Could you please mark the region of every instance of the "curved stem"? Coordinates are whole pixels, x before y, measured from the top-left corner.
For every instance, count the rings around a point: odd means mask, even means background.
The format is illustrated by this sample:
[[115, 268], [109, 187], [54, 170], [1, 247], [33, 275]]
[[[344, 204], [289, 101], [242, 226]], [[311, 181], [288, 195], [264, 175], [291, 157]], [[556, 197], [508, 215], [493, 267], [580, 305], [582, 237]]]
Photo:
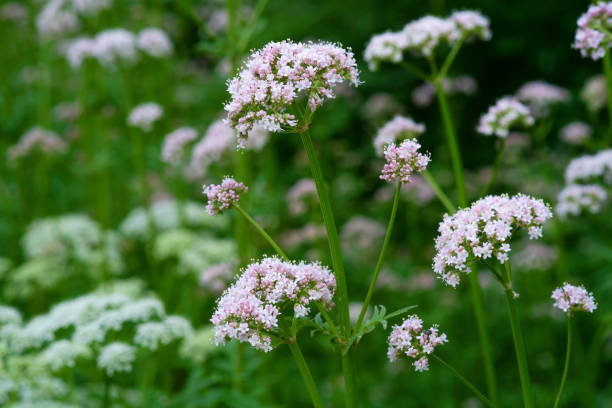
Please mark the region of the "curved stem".
[[316, 302], [316, 305], [319, 311], [329, 326], [332, 331], [333, 334], [337, 337], [339, 337], [339, 334], [335, 325], [329, 314], [322, 305], [318, 302]]
[[[329, 196], [322, 173], [321, 168], [312, 143], [308, 130], [304, 130], [300, 135], [307, 154], [313, 177], [316, 187], [321, 209], [323, 220], [326, 228], [332, 263], [337, 286], [337, 295], [340, 320], [342, 334], [346, 337], [350, 336], [351, 332], [351, 326], [348, 307], [348, 291], [338, 236]], [[353, 407], [357, 405], [355, 394], [356, 390], [356, 382], [352, 358], [352, 353], [341, 353], [345, 390], [347, 408]]]
[[604, 55], [603, 62], [603, 70], [605, 75], [607, 88], [607, 103], [609, 118], [609, 124], [610, 128], [608, 130], [606, 140], [606, 142], [608, 145], [612, 137], [612, 58], [608, 49]]
[[440, 201], [446, 209], [450, 214], [456, 212], [456, 208], [448, 197], [437, 183], [434, 178], [428, 170], [422, 172], [423, 177], [432, 189]]
[[401, 62], [400, 60], [400, 65], [407, 70], [407, 71], [421, 79], [428, 82], [430, 81], [430, 79], [427, 75], [427, 74], [417, 67], [407, 62], [402, 60]]
[[506, 144], [506, 138], [502, 138], [494, 164], [491, 176], [485, 187], [483, 189], [480, 195], [482, 198], [486, 195], [494, 183], [496, 179], [503, 157], [504, 152]]
[[444, 125], [447, 142], [450, 151], [453, 170], [456, 182], [458, 201], [460, 207], [465, 207], [467, 203], [466, 195], [466, 191], [461, 158], [455, 132], [452, 121], [445, 94], [440, 81], [434, 81], [435, 88]]
[[287, 256], [283, 251], [262, 227], [237, 204], [234, 204], [234, 208], [236, 208], [255, 228], [266, 240], [284, 260], [290, 260]]
[[362, 307], [357, 321], [355, 325], [354, 331], [358, 332], [360, 328], [372, 297], [386, 251], [392, 232], [397, 212], [402, 185], [400, 180], [397, 185], [394, 197], [392, 209], [386, 233], [374, 272]]
[[453, 374], [465, 385], [486, 405], [493, 408], [497, 407], [471, 383], [463, 376], [453, 367], [445, 361], [435, 354], [431, 354], [432, 358], [433, 357], [448, 369]]
[[524, 341], [520, 324], [513, 291], [512, 288], [512, 279], [510, 265], [508, 261], [504, 264], [506, 272], [506, 280], [507, 286], [505, 290], [505, 294], [510, 320], [512, 333], [522, 389], [524, 406], [526, 408], [533, 408], [534, 405], [531, 393], [530, 377], [526, 355]]
[[297, 364], [302, 377], [310, 395], [314, 408], [323, 408], [324, 406], [318, 390], [311, 373], [309, 368], [304, 358], [300, 348], [296, 340], [288, 343], [290, 349]]
[[559, 389], [553, 408], [558, 408], [559, 404], [565, 384], [569, 368], [570, 361], [571, 345], [572, 338], [571, 331], [572, 333], [571, 326], [571, 315], [568, 315], [567, 346], [566, 350], [566, 354], [564, 368], [560, 385]]

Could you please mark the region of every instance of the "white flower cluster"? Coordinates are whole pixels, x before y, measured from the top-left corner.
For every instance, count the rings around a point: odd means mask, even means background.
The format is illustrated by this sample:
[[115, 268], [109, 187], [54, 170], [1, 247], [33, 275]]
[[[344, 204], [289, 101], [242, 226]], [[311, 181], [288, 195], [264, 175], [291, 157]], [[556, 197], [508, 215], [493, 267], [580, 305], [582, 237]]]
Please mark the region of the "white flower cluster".
[[169, 230], [178, 228], [182, 226], [196, 228], [210, 228], [214, 230], [226, 228], [228, 220], [222, 217], [212, 217], [208, 215], [204, 207], [199, 203], [189, 201], [180, 203], [173, 200], [166, 200], [154, 203], [148, 210], [141, 207], [132, 210], [119, 226], [119, 232], [124, 236], [137, 240], [143, 240], [149, 237], [151, 234], [149, 227], [148, 217], [150, 216], [158, 233]]
[[459, 41], [468, 41], [474, 38], [478, 38], [482, 40], [489, 40], [491, 36], [488, 18], [475, 11], [466, 10], [453, 12], [447, 19], [428, 15], [409, 23], [399, 32], [386, 32], [372, 37], [366, 47], [364, 54], [364, 58], [368, 63], [371, 70], [376, 70], [382, 62], [398, 63], [402, 61], [404, 53], [408, 51], [418, 55], [427, 57], [431, 56], [436, 48], [442, 43], [453, 45]]
[[591, 213], [598, 213], [603, 203], [607, 200], [608, 194], [601, 186], [595, 184], [589, 185], [571, 184], [564, 187], [558, 195], [557, 199], [558, 201], [555, 211], [560, 217], [565, 218], [569, 215], [577, 216], [584, 212]]
[[[54, 371], [67, 367], [74, 367], [78, 358], [91, 356], [93, 351], [103, 347], [98, 358], [98, 364], [110, 374], [116, 371], [126, 371], [112, 366], [113, 344], [105, 345], [105, 340], [121, 338], [149, 350], [155, 350], [160, 346], [191, 336], [192, 332], [191, 324], [181, 316], [166, 316], [162, 303], [154, 298], [134, 299], [126, 295], [93, 293], [55, 305], [48, 313], [33, 318], [23, 326], [16, 319], [0, 326], [0, 343], [4, 343], [13, 353], [22, 354], [35, 351], [45, 346], [41, 356], [44, 362]], [[119, 365], [126, 368], [125, 362]], [[69, 338], [62, 338], [68, 334]]]
[[107, 374], [111, 376], [118, 372], [130, 372], [132, 368], [132, 365], [136, 358], [136, 349], [128, 344], [117, 342], [113, 342], [104, 347], [101, 351], [97, 361], [98, 366], [106, 371]]
[[518, 127], [528, 127], [534, 125], [534, 119], [529, 108], [521, 103], [516, 99], [512, 97], [503, 97], [492, 106], [488, 110], [480, 119], [477, 131], [484, 135], [494, 135], [503, 138], [507, 137], [511, 129]]
[[127, 124], [131, 126], [140, 128], [143, 132], [150, 132], [154, 123], [162, 117], [164, 112], [162, 107], [158, 104], [153, 102], [148, 102], [139, 105], [132, 109], [127, 119]]
[[113, 68], [119, 65], [130, 65], [139, 59], [139, 50], [144, 54], [154, 58], [163, 58], [173, 53], [173, 46], [167, 34], [159, 28], [145, 28], [136, 35], [124, 28], [114, 28], [101, 31], [92, 38], [88, 37], [79, 37], [67, 43], [64, 48], [65, 56], [72, 68], [79, 69], [84, 60], [90, 58], [97, 60], [103, 66]]
[[567, 183], [601, 181], [607, 184], [612, 184], [612, 149], [607, 149], [599, 152], [594, 155], [586, 155], [572, 160], [567, 167], [565, 173], [565, 179]]

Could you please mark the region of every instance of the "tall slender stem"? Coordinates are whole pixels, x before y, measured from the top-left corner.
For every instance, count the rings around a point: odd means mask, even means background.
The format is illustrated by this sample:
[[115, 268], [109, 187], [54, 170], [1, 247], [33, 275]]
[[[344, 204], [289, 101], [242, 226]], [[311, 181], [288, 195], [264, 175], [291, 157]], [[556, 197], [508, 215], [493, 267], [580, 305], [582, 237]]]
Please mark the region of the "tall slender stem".
[[517, 361], [523, 396], [524, 408], [531, 408], [534, 406], [531, 392], [530, 378], [525, 349], [524, 341], [520, 324], [513, 290], [512, 289], [512, 279], [509, 261], [505, 263], [506, 279], [506, 283], [505, 294], [510, 320]]
[[465, 385], [486, 405], [490, 407], [494, 408], [497, 407], [470, 382], [463, 376], [453, 367], [445, 361], [435, 354], [431, 354], [434, 358], [447, 368], [453, 374]]
[[297, 364], [302, 377], [310, 395], [314, 408], [323, 408], [324, 405], [309, 368], [306, 362], [299, 346], [296, 339], [288, 343], [290, 349]]
[[451, 156], [452, 165], [456, 183], [457, 193], [459, 205], [463, 207], [467, 205], [465, 182], [463, 172], [462, 162], [457, 140], [445, 94], [440, 81], [436, 80], [434, 84], [445, 129], [447, 141]]
[[[484, 307], [482, 297], [482, 290], [476, 273], [470, 274], [470, 282], [472, 294], [472, 302], [478, 330], [482, 353], [489, 396], [495, 405], [499, 405], [497, 389], [489, 338], [486, 326]], [[461, 158], [455, 133], [445, 94], [443, 90], [440, 80], [434, 82], [445, 130], [447, 141], [451, 155], [452, 165], [456, 183], [459, 206], [464, 208], [467, 204], [466, 190]], [[432, 72], [436, 73], [435, 64], [431, 63], [432, 67]]]
[[502, 138], [500, 144], [494, 164], [490, 178], [486, 185], [483, 189], [480, 195], [482, 197], [486, 195], [494, 183], [496, 178], [503, 158], [503, 154], [505, 149], [506, 143], [506, 138]]
[[435, 180], [434, 178], [428, 170], [424, 170], [422, 174], [424, 178], [448, 212], [452, 214], [457, 211], [454, 205]]
[[565, 384], [569, 368], [570, 361], [571, 345], [572, 340], [571, 319], [571, 315], [568, 315], [567, 334], [567, 344], [565, 360], [564, 368], [559, 389], [555, 401], [553, 408], [558, 408], [562, 394]]
[[479, 339], [481, 347], [488, 393], [489, 397], [497, 407], [499, 404], [499, 399], [491, 349], [486, 323], [482, 290], [478, 280], [478, 274], [474, 272], [469, 276], [473, 310], [476, 320]]
[[[313, 177], [316, 187], [322, 214], [326, 229], [334, 273], [336, 279], [338, 304], [342, 334], [346, 337], [350, 336], [351, 330], [351, 326], [348, 307], [348, 291], [338, 236], [329, 196], [322, 173], [320, 165], [313, 145], [308, 130], [304, 130], [300, 135], [307, 154]], [[355, 394], [356, 390], [356, 381], [351, 352], [341, 354], [345, 387], [346, 407], [351, 408], [357, 406]]]
[[286, 260], [290, 260], [287, 256], [274, 240], [270, 236], [252, 217], [237, 204], [234, 204], [234, 206], [245, 218], [249, 223], [255, 227], [255, 228], [266, 240], [274, 249], [277, 253], [280, 256]]
[[397, 212], [401, 190], [401, 181], [398, 181], [394, 197], [392, 209], [386, 233], [383, 243], [371, 281], [362, 307], [354, 329], [356, 333], [359, 330], [372, 297], [380, 271], [386, 251], [392, 232]]
[[605, 75], [607, 88], [607, 103], [609, 118], [609, 127], [606, 139], [606, 143], [609, 144], [612, 138], [612, 58], [608, 49], [604, 55], [603, 62], [603, 70]]

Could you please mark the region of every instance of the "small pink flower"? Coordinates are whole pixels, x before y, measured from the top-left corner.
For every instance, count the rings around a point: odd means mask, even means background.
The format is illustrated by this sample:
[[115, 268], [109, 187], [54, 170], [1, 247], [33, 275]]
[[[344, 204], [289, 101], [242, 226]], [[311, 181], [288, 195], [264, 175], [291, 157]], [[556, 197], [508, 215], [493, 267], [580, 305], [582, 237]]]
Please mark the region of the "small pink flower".
[[582, 286], [575, 286], [565, 282], [562, 287], [556, 288], [550, 297], [555, 301], [554, 306], [565, 312], [583, 311], [591, 313], [598, 308], [592, 293], [590, 293]]
[[429, 362], [427, 356], [433, 353], [436, 347], [447, 342], [447, 336], [443, 333], [439, 333], [438, 325], [434, 325], [428, 329], [423, 329], [423, 322], [417, 315], [413, 315], [406, 318], [401, 325], [394, 326], [388, 340], [389, 345], [387, 355], [391, 362], [395, 362], [404, 355], [410, 358], [414, 359], [413, 365], [416, 371], [421, 372], [429, 369]]
[[206, 209], [210, 215], [214, 215], [221, 214], [226, 209], [239, 202], [241, 192], [242, 193], [246, 193], [249, 189], [243, 184], [230, 177], [225, 177], [220, 185], [213, 184], [204, 186], [203, 193], [207, 196], [208, 202]]
[[398, 181], [402, 183], [410, 183], [410, 176], [414, 173], [419, 173], [425, 170], [430, 160], [429, 156], [418, 151], [421, 145], [414, 140], [406, 139], [398, 146], [394, 143], [389, 144], [386, 148], [384, 153], [386, 162], [383, 168], [380, 178], [389, 182]]

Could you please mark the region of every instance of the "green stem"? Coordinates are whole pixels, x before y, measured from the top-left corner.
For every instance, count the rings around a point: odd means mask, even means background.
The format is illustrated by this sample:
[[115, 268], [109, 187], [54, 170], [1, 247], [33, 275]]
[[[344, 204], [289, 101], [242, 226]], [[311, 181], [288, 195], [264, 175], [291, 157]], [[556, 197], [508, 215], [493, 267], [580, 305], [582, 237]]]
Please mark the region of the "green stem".
[[[350, 336], [351, 332], [351, 326], [348, 307], [348, 291], [337, 230], [329, 196], [322, 173], [320, 165], [310, 136], [308, 130], [304, 130], [300, 135], [308, 157], [320, 204], [322, 215], [326, 228], [332, 263], [337, 286], [337, 294], [338, 304], [342, 334], [346, 337]], [[356, 382], [352, 358], [352, 353], [342, 353], [342, 362], [346, 399], [346, 407], [350, 408], [357, 405], [355, 394], [356, 390]]]
[[445, 361], [435, 354], [431, 354], [432, 358], [433, 357], [443, 365], [462, 382], [486, 405], [493, 408], [497, 407], [471, 383], [463, 376], [453, 367]]
[[386, 233], [374, 272], [362, 307], [357, 321], [355, 325], [354, 331], [358, 332], [360, 328], [371, 300], [375, 287], [382, 265], [388, 244], [391, 236], [397, 212], [401, 190], [401, 181], [398, 181], [394, 197], [392, 209]]
[[608, 49], [604, 55], [603, 62], [603, 70], [605, 75], [607, 88], [607, 103], [609, 118], [609, 124], [610, 128], [607, 133], [606, 142], [608, 145], [612, 137], [612, 58]]
[[423, 177], [432, 189], [440, 201], [446, 209], [450, 214], [451, 214], [457, 211], [454, 205], [435, 180], [434, 178], [428, 170], [422, 172]]
[[506, 143], [506, 138], [501, 139], [501, 140], [497, 155], [494, 164], [493, 168], [492, 173], [488, 182], [482, 191], [480, 195], [482, 198], [486, 195], [494, 183], [496, 178], [503, 158], [503, 154], [505, 149]]
[[431, 80], [430, 79], [427, 75], [427, 74], [417, 67], [407, 62], [402, 60], [400, 63], [400, 65], [413, 75], [414, 75], [423, 80], [428, 82]]
[[567, 337], [567, 344], [565, 361], [564, 368], [559, 389], [553, 408], [558, 408], [559, 404], [565, 384], [569, 368], [570, 361], [571, 345], [572, 338], [571, 321], [571, 315], [568, 315], [568, 323], [567, 328], [568, 326]]
[[450, 52], [447, 56], [439, 72], [439, 76], [441, 79], [445, 78], [447, 73], [451, 66], [454, 60], [461, 48], [463, 44], [463, 39], [456, 42]]
[[514, 297], [514, 293], [512, 289], [512, 277], [509, 261], [504, 264], [506, 272], [506, 283], [505, 294], [510, 320], [517, 361], [523, 396], [524, 408], [533, 408], [534, 405], [531, 393], [531, 389], [529, 372], [526, 355], [524, 341], [519, 320], [518, 313]]
[[333, 334], [337, 337], [339, 337], [339, 334], [335, 325], [333, 321], [326, 310], [325, 309], [321, 304], [317, 302], [316, 305], [319, 311], [329, 326], [332, 331]]
[[110, 408], [111, 406], [110, 387], [111, 389], [110, 379], [109, 375], [105, 372], [104, 373], [104, 385], [103, 404], [103, 408]]
[[486, 324], [482, 291], [481, 287], [478, 281], [478, 276], [476, 272], [472, 272], [469, 276], [473, 310], [475, 315], [479, 339], [481, 347], [488, 393], [490, 398], [497, 407], [499, 404], [499, 398], [497, 389], [495, 372], [493, 362], [491, 348], [488, 334]]
[[[477, 274], [473, 273], [470, 277], [470, 282], [472, 293], [472, 302], [478, 330], [482, 353], [489, 396], [495, 405], [499, 405], [495, 376], [489, 339], [486, 327], [484, 308], [482, 297], [482, 290], [478, 281]], [[434, 82], [437, 96], [444, 124], [447, 141], [451, 155], [453, 171], [455, 176], [459, 206], [464, 208], [467, 204], [466, 191], [461, 158], [455, 133], [447, 103], [446, 97], [439, 80]], [[432, 72], [436, 72], [435, 62], [431, 61]]]
[[236, 347], [234, 351], [233, 357], [234, 361], [234, 366], [233, 375], [234, 373], [233, 383], [234, 389], [238, 392], [242, 392], [242, 380], [244, 368], [244, 344], [241, 342], [237, 342]]
[[297, 340], [293, 339], [295, 340], [288, 343], [290, 349], [297, 364], [299, 370], [310, 395], [314, 408], [323, 408], [324, 405], [309, 368], [306, 362], [299, 346]]
[[345, 335], [350, 334], [351, 325], [348, 310], [348, 292], [338, 234], [327, 188], [317, 156], [310, 136], [308, 131], [304, 131], [300, 135], [308, 157], [320, 204], [323, 219], [326, 229], [334, 273], [336, 279], [338, 302], [340, 313], [340, 320]]
[[274, 240], [270, 236], [262, 227], [237, 204], [234, 204], [234, 208], [236, 208], [245, 218], [266, 240], [275, 250], [282, 258], [288, 261], [289, 259], [287, 256]]
[[456, 183], [459, 206], [464, 208], [467, 204], [465, 182], [463, 173], [462, 162], [456, 136], [448, 106], [446, 97], [440, 81], [436, 80], [434, 84], [445, 129], [447, 141], [451, 156], [452, 165]]

